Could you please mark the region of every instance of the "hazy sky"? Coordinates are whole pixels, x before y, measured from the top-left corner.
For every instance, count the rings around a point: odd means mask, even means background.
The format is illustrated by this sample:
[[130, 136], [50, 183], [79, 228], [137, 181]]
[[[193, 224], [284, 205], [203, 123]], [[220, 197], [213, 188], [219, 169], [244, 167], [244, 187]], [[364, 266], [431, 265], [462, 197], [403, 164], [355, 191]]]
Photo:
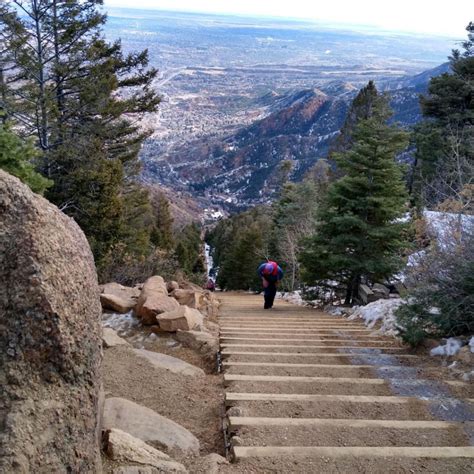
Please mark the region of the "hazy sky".
[[369, 25], [391, 30], [453, 36], [464, 39], [465, 33], [464, 29], [470, 20], [474, 21], [474, 0], [468, 0], [315, 0], [105, 0], [106, 6], [115, 6], [201, 12], [231, 13], [313, 19], [337, 23], [347, 23], [355, 25]]

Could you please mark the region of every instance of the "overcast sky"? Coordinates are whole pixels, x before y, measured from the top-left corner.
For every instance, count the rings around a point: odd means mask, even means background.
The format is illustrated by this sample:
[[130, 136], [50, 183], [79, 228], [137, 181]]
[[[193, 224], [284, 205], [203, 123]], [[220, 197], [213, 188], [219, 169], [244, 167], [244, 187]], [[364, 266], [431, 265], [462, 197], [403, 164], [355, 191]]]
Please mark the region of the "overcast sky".
[[346, 23], [356, 25], [370, 25], [389, 30], [420, 33], [425, 33], [462, 38], [466, 37], [464, 29], [470, 21], [474, 21], [474, 0], [468, 0], [384, 0], [326, 0], [322, 1], [308, 0], [105, 0], [106, 6], [118, 6], [136, 8], [148, 8], [181, 11], [228, 13], [234, 13], [250, 15], [278, 16], [290, 18], [298, 18], [315, 19], [335, 23]]

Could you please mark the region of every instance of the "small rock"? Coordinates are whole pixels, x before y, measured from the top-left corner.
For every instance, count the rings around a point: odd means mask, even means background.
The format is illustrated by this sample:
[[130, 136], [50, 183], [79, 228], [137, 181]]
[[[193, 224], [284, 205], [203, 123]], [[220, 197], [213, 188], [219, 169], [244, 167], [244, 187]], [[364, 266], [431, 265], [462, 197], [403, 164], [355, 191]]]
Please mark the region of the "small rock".
[[231, 439], [231, 441], [232, 445], [237, 446], [241, 446], [243, 445], [243, 441], [241, 437], [237, 436], [233, 436]]
[[[168, 472], [177, 472], [172, 470], [169, 471], [164, 468], [158, 468], [150, 466], [138, 466], [133, 465], [129, 466], [123, 466], [116, 468], [111, 472], [114, 474], [162, 474]], [[176, 471], [179, 472], [187, 472], [186, 470], [184, 471]], [[184, 470], [184, 465], [183, 468]]]
[[228, 460], [221, 456], [215, 453], [212, 453], [203, 457], [198, 461], [199, 472], [203, 472], [207, 474], [218, 474], [220, 470], [218, 466], [229, 464]]
[[377, 295], [384, 298], [388, 298], [390, 293], [390, 290], [384, 285], [379, 283], [375, 283], [372, 288], [372, 291]]
[[107, 348], [113, 347], [121, 345], [126, 346], [130, 346], [130, 344], [125, 340], [119, 336], [117, 334], [113, 329], [109, 328], [103, 328], [103, 332], [102, 337], [103, 345], [106, 349]]
[[200, 368], [186, 362], [178, 358], [155, 352], [142, 349], [134, 349], [135, 354], [146, 359], [155, 367], [173, 372], [179, 374], [194, 377], [204, 376], [205, 372]]
[[458, 361], [464, 364], [466, 364], [470, 366], [474, 366], [474, 355], [471, 351], [469, 346], [465, 346], [460, 349], [458, 353], [455, 357]]
[[227, 411], [227, 416], [235, 416], [235, 417], [239, 416], [243, 416], [243, 410], [239, 407], [233, 406], [235, 407], [230, 407]]
[[168, 455], [150, 446], [141, 440], [119, 429], [112, 429], [106, 432], [105, 437], [106, 453], [112, 460], [122, 462], [132, 462], [165, 470], [165, 472], [186, 472], [184, 466], [171, 460]]
[[167, 284], [167, 289], [169, 293], [174, 292], [172, 291], [177, 290], [181, 287], [179, 287], [179, 283], [175, 281], [169, 281]]

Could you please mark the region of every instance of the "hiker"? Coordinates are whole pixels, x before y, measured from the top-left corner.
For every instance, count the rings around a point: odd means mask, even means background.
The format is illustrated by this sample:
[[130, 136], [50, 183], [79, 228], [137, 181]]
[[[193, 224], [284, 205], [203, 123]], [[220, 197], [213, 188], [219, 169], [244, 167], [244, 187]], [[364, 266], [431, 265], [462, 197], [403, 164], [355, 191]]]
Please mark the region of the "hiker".
[[215, 283], [213, 279], [211, 278], [209, 278], [207, 283], [206, 285], [206, 289], [212, 292], [216, 291], [215, 290]]
[[261, 264], [258, 268], [258, 274], [262, 279], [262, 283], [264, 290], [264, 309], [269, 309], [273, 307], [274, 300], [276, 295], [277, 287], [278, 283], [283, 277], [283, 271], [277, 263], [273, 261], [267, 260], [267, 262]]

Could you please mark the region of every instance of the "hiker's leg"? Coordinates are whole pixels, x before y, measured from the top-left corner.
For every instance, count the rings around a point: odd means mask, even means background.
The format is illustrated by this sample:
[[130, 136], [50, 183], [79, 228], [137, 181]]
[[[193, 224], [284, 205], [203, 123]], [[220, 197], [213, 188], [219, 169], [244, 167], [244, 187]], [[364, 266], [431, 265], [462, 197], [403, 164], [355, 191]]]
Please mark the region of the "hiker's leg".
[[268, 300], [269, 308], [271, 308], [273, 306], [275, 297], [276, 295], [277, 289], [275, 284], [271, 284], [268, 289], [269, 290], [268, 295]]
[[270, 289], [266, 288], [264, 290], [264, 309], [269, 309], [271, 306], [271, 295], [268, 290]]

